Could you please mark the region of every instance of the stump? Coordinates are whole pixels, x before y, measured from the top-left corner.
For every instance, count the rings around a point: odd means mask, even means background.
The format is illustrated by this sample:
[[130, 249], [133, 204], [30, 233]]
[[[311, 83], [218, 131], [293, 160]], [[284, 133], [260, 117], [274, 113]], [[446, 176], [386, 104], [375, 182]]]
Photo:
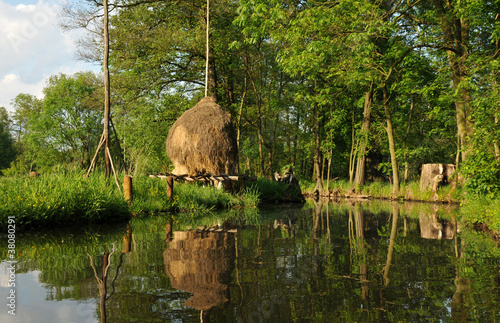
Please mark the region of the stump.
[[448, 184], [451, 177], [455, 171], [455, 165], [451, 164], [440, 164], [437, 163], [433, 164], [423, 164], [422, 167], [421, 177], [420, 184], [420, 190], [423, 191], [427, 190], [432, 189], [433, 193], [437, 191], [438, 187]]

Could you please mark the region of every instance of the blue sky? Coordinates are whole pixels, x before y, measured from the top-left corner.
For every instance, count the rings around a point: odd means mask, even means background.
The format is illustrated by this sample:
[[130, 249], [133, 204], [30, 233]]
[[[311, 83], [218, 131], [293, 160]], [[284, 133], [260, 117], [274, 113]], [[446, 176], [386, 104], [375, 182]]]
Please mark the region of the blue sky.
[[91, 70], [99, 71], [101, 67], [75, 60], [76, 45], [75, 41], [78, 37], [76, 32], [62, 32], [58, 26], [58, 15], [65, 0], [0, 0], [0, 105], [12, 112], [13, 108], [9, 103], [20, 93], [26, 93], [42, 97], [42, 90], [48, 77], [57, 73], [73, 74], [79, 71]]
[[[23, 4], [34, 4], [38, 3], [38, 0], [7, 0], [2, 1], [9, 4], [16, 6], [14, 5]], [[53, 2], [51, 1], [46, 1], [49, 2]]]

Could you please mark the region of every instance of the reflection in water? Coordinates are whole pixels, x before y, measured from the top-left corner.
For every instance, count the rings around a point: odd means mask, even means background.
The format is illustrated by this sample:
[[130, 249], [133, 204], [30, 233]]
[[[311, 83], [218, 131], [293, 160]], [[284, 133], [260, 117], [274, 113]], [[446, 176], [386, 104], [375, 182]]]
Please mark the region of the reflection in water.
[[397, 227], [399, 216], [399, 207], [397, 203], [392, 203], [392, 219], [391, 232], [388, 249], [386, 264], [384, 268], [384, 275], [383, 275], [385, 283], [384, 282], [384, 287], [387, 287], [389, 285], [390, 281], [389, 273], [392, 262], [393, 255], [397, 232]]
[[[283, 322], [300, 321], [343, 322], [398, 321], [472, 321], [491, 322], [499, 318], [500, 254], [497, 246], [483, 243], [485, 237], [471, 234], [467, 227], [458, 235], [452, 211], [441, 207], [437, 211], [429, 204], [415, 206], [387, 203], [354, 204], [342, 202], [335, 205], [311, 201], [301, 209], [281, 207], [252, 219], [251, 224], [232, 215], [221, 222], [223, 227], [238, 227], [237, 235], [223, 230], [179, 231], [184, 228], [205, 227], [214, 221], [211, 217], [180, 224], [162, 216], [132, 220], [129, 227], [114, 228], [111, 232], [94, 230], [62, 235], [39, 234], [19, 239], [18, 247], [21, 266], [17, 268], [20, 290], [28, 285], [31, 293], [31, 306], [21, 308], [32, 316], [43, 307], [44, 312], [56, 313], [64, 308], [67, 301], [81, 302], [80, 309], [70, 320], [52, 314], [52, 320], [37, 320], [48, 322], [160, 322], [200, 322], [200, 310], [202, 321], [225, 322]], [[441, 224], [441, 232], [432, 233], [441, 240], [423, 239], [426, 226], [436, 228], [436, 223]], [[27, 275], [35, 277], [43, 293], [35, 294], [23, 278]], [[19, 292], [20, 309], [28, 294]], [[0, 271], [0, 293], [6, 288]], [[11, 322], [3, 319], [0, 312], [0, 322]]]
[[230, 300], [228, 287], [231, 280], [231, 273], [234, 267], [235, 249], [235, 240], [234, 233], [221, 231], [174, 231], [172, 240], [164, 252], [165, 273], [170, 277], [173, 287], [194, 294], [191, 298], [183, 304], [204, 312]]
[[354, 252], [359, 263], [359, 277], [361, 285], [361, 298], [364, 303], [368, 300], [369, 292], [368, 269], [366, 261], [366, 252], [364, 228], [364, 215], [358, 204], [356, 204], [349, 211], [348, 229], [349, 235], [349, 239], [351, 250], [351, 263], [352, 261], [352, 253]]
[[90, 264], [94, 272], [95, 278], [99, 286], [99, 290], [100, 302], [99, 304], [101, 323], [106, 323], [106, 311], [107, 289], [107, 279], [109, 267], [111, 263], [111, 257], [115, 251], [115, 244], [113, 244], [113, 249], [111, 253], [105, 252], [103, 256], [102, 274], [102, 278], [99, 277], [94, 261], [94, 257], [89, 254], [88, 255], [90, 259]]
[[454, 239], [457, 228], [455, 217], [451, 216], [451, 221], [445, 221], [441, 219], [438, 219], [437, 215], [438, 207], [434, 207], [432, 214], [424, 212], [420, 212], [419, 220], [420, 224], [421, 237], [425, 239]]
[[112, 291], [108, 297], [108, 288], [107, 283], [108, 279], [109, 269], [111, 265], [111, 256], [115, 253], [116, 249], [116, 243], [113, 243], [111, 254], [105, 249], [102, 261], [102, 279], [98, 274], [95, 264], [94, 257], [88, 253], [87, 254], [90, 260], [90, 265], [93, 269], [94, 275], [99, 287], [99, 301], [100, 319], [100, 323], [106, 323], [107, 320], [106, 305], [107, 300], [115, 293], [115, 283], [118, 277], [119, 270], [123, 263], [123, 254], [131, 252], [132, 234], [132, 229], [130, 225], [127, 225], [126, 231], [123, 237], [123, 245], [122, 252], [119, 258], [119, 263], [116, 269], [115, 277], [112, 281]]

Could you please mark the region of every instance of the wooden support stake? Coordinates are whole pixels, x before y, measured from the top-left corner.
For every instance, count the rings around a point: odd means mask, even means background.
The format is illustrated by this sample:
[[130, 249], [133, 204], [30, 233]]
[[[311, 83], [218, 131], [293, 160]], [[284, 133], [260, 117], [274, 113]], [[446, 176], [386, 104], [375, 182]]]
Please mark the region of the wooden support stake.
[[127, 253], [131, 251], [132, 235], [132, 228], [130, 224], [128, 224], [127, 227], [126, 232], [123, 237], [123, 246], [122, 253]]
[[128, 175], [125, 175], [123, 181], [124, 196], [126, 201], [130, 204], [132, 202], [133, 198], [133, 190], [132, 177]]
[[172, 176], [168, 176], [167, 179], [167, 196], [171, 202], [172, 198], [173, 200], [173, 189], [174, 181]]
[[238, 181], [239, 179], [239, 189], [240, 193], [245, 193], [246, 191], [245, 183], [245, 179], [244, 176], [239, 176]]

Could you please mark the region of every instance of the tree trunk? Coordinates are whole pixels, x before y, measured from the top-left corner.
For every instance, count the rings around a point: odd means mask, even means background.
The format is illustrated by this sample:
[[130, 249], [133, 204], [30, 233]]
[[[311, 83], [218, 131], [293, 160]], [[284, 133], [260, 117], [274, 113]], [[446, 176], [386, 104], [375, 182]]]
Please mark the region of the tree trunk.
[[372, 84], [369, 84], [365, 93], [364, 111], [363, 114], [363, 120], [360, 137], [360, 144], [358, 152], [356, 169], [354, 183], [355, 187], [365, 184], [365, 171], [366, 157], [368, 142], [368, 135], [370, 127], [371, 113], [371, 109], [373, 102], [373, 88]]
[[110, 164], [109, 147], [109, 130], [110, 108], [110, 80], [108, 63], [109, 57], [109, 37], [108, 14], [108, 4], [107, 0], [103, 0], [104, 10], [104, 57], [103, 62], [104, 76], [105, 98], [104, 123], [104, 133], [105, 147], [104, 151], [105, 159], [105, 177], [108, 178], [111, 172]]
[[461, 18], [457, 17], [452, 3], [441, 0], [435, 0], [434, 2], [438, 13], [443, 33], [444, 45], [448, 58], [449, 63], [452, 73], [452, 81], [455, 94], [455, 102], [457, 129], [457, 133], [461, 150], [462, 161], [466, 160], [470, 151], [468, 139], [474, 132], [474, 127], [472, 122], [469, 118], [471, 110], [470, 101], [471, 103], [470, 91], [467, 86], [467, 78], [468, 74], [466, 63], [468, 57], [469, 37], [469, 24], [467, 18]]
[[412, 121], [412, 117], [414, 108], [414, 96], [412, 96], [411, 104], [410, 109], [407, 130], [404, 138], [403, 145], [404, 145], [403, 149], [404, 155], [403, 153], [404, 159], [405, 170], [404, 173], [404, 183], [408, 183], [407, 182], [409, 175], [409, 164], [407, 159], [408, 155], [407, 150], [407, 139], [410, 133]]
[[210, 14], [209, 16], [210, 11], [209, 0], [207, 0], [206, 5], [206, 19], [205, 23], [206, 39], [205, 47], [206, 52], [205, 54], [206, 58], [205, 77], [205, 96], [209, 96], [213, 97], [218, 102], [217, 87], [217, 79], [215, 63], [215, 59], [213, 54], [213, 50], [210, 50]]
[[354, 110], [353, 108], [352, 115], [351, 136], [351, 148], [349, 162], [349, 182], [351, 185], [353, 184], [355, 167], [355, 161], [358, 154], [358, 145], [360, 143], [356, 140], [355, 135], [355, 117]]
[[390, 98], [388, 92], [386, 84], [384, 84], [382, 88], [383, 92], [383, 102], [386, 119], [386, 129], [388, 137], [389, 147], [391, 159], [393, 178], [393, 197], [395, 198], [399, 193], [400, 186], [399, 183], [399, 176], [397, 159], [396, 154], [394, 138], [393, 129], [390, 111], [389, 106], [389, 102]]
[[389, 245], [388, 250], [386, 264], [383, 269], [384, 285], [386, 287], [390, 284], [390, 280], [389, 274], [392, 263], [393, 254], [395, 243], [397, 232], [397, 226], [399, 215], [399, 207], [397, 204], [393, 204], [392, 209], [392, 220], [391, 233], [389, 241]]
[[315, 191], [320, 192], [323, 190], [323, 185], [321, 173], [321, 143], [320, 128], [319, 107], [315, 105], [314, 109], [315, 109], [314, 113], [315, 117], [314, 132], [315, 143], [314, 152], [314, 169], [316, 181]]

